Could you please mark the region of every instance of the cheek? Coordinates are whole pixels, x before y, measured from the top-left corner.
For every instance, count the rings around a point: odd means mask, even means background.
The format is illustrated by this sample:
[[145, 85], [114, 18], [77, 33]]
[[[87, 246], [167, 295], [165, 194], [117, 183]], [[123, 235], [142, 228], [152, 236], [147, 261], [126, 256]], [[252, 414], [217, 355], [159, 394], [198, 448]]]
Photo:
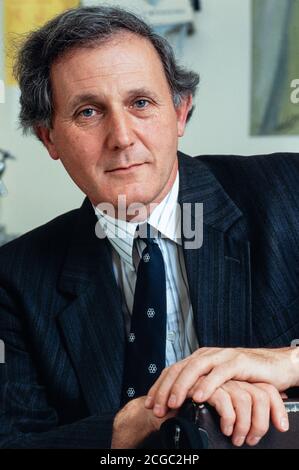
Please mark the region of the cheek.
[[158, 127], [155, 133], [152, 137], [152, 140], [155, 146], [156, 151], [156, 155], [158, 159], [159, 167], [162, 168], [168, 168], [176, 157], [178, 142], [176, 122], [169, 123], [164, 126], [158, 126]]
[[96, 165], [98, 162], [100, 152], [98, 140], [96, 140], [91, 136], [82, 135], [82, 133], [77, 133], [75, 136], [74, 133], [70, 134], [66, 133], [60, 141], [60, 148], [61, 160], [69, 167], [83, 168], [85, 171], [89, 168]]
[[169, 113], [165, 115], [161, 114], [157, 114], [149, 123], [146, 123], [143, 129], [143, 134], [146, 140], [151, 143], [151, 146], [159, 151], [166, 150], [170, 151], [177, 147], [177, 142], [178, 137], [177, 126], [177, 121], [175, 113]]

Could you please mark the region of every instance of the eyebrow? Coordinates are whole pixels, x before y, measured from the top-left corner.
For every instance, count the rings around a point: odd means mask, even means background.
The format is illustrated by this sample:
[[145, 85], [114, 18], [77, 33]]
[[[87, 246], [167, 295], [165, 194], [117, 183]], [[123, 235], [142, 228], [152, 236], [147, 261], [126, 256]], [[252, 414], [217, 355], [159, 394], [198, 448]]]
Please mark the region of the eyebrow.
[[[76, 96], [70, 101], [69, 106], [72, 109], [85, 102], [96, 102], [102, 104], [101, 100], [97, 94], [89, 93], [84, 93]], [[142, 88], [133, 89], [127, 92], [127, 99], [133, 98], [135, 96], [148, 96], [155, 100], [158, 100], [158, 96], [152, 91], [147, 88], [141, 87]]]

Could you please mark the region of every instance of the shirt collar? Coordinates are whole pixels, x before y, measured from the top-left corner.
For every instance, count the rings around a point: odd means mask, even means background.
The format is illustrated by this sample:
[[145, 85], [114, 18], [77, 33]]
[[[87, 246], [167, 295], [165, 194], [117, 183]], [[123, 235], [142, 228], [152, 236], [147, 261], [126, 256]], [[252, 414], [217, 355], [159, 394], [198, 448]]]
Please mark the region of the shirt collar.
[[[180, 208], [178, 204], [179, 178], [179, 171], [173, 185], [166, 197], [156, 206], [150, 215], [147, 222], [159, 232], [163, 238], [167, 238], [178, 244], [182, 244], [180, 235], [181, 229], [181, 215]], [[110, 243], [131, 270], [134, 270], [133, 255], [133, 248], [136, 229], [139, 224], [138, 222], [130, 222], [120, 219], [114, 218], [104, 213], [95, 206], [93, 206], [101, 227], [108, 238]]]

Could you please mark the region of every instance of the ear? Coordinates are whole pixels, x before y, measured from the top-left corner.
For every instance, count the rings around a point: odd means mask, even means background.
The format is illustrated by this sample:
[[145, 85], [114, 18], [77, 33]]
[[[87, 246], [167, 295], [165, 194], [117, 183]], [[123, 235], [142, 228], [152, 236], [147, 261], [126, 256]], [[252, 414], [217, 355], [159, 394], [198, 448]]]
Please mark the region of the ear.
[[184, 134], [185, 128], [186, 126], [186, 122], [189, 110], [192, 108], [192, 101], [193, 103], [192, 95], [190, 95], [185, 98], [184, 98], [179, 106], [174, 109], [176, 109], [177, 119], [177, 123], [178, 137], [182, 137]]
[[49, 154], [52, 159], [57, 160], [59, 159], [58, 153], [56, 149], [56, 147], [53, 141], [53, 131], [50, 129], [40, 126], [35, 128], [35, 131], [38, 137], [47, 149]]

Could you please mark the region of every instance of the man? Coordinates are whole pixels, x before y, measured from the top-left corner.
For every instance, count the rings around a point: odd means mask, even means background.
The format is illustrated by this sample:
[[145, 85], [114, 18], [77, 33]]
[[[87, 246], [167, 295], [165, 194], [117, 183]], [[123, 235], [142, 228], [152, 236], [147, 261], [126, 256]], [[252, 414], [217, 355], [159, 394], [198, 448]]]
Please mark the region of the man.
[[[99, 7], [77, 9], [66, 12], [29, 36], [20, 53], [16, 68], [21, 90], [21, 122], [24, 129], [34, 131], [54, 159], [60, 159], [71, 177], [87, 196], [81, 208], [63, 215], [2, 248], [0, 255], [0, 335], [6, 345], [6, 364], [1, 366], [1, 447], [30, 448], [46, 447], [136, 447], [167, 418], [174, 415], [187, 397], [211, 403], [221, 416], [221, 429], [238, 447], [244, 443], [255, 445], [267, 431], [270, 419], [281, 432], [288, 430], [288, 418], [280, 395], [286, 390], [299, 385], [299, 363], [296, 349], [290, 347], [291, 340], [299, 337], [298, 189], [299, 163], [297, 155], [277, 155], [265, 157], [189, 157], [177, 152], [178, 138], [183, 135], [198, 80], [197, 75], [178, 67], [168, 45], [139, 19], [121, 9]], [[140, 397], [132, 387], [126, 388], [129, 342], [134, 343], [131, 326], [138, 285], [142, 285], [138, 266], [151, 266], [146, 248], [164, 259], [164, 293], [158, 292], [166, 298], [166, 338], [158, 329], [152, 340], [162, 337], [166, 367]], [[184, 230], [180, 235], [176, 228], [183, 223], [177, 207], [188, 206], [196, 233], [200, 231], [195, 205], [203, 203], [203, 244], [189, 249]], [[159, 233], [150, 249], [150, 239], [134, 241], [136, 228], [146, 222]], [[125, 197], [126, 217], [120, 217], [119, 195]], [[146, 210], [133, 220], [128, 208], [132, 206]], [[144, 346], [133, 359], [143, 358], [149, 333], [144, 330]], [[115, 209], [114, 217], [102, 210], [104, 203]], [[126, 237], [110, 236], [113, 228], [124, 231]], [[106, 237], [96, 236], [98, 222]], [[147, 317], [156, 319], [154, 309], [150, 309]], [[136, 377], [143, 377], [144, 371], [139, 369]]]

